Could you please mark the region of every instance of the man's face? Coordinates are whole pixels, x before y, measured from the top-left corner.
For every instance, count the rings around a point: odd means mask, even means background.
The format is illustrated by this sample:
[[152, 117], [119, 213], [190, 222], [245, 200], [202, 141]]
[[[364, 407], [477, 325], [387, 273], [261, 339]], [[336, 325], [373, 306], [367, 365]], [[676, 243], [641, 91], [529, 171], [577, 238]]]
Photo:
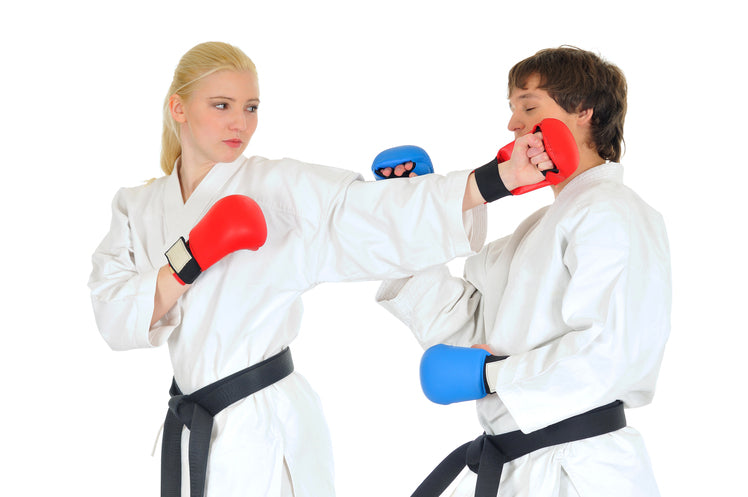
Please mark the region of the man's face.
[[527, 79], [526, 88], [515, 88], [510, 92], [509, 103], [512, 114], [508, 124], [508, 129], [518, 138], [532, 131], [535, 125], [547, 118], [555, 118], [565, 123], [576, 137], [576, 115], [567, 113], [564, 109], [551, 98], [545, 90], [538, 88], [540, 81], [540, 75], [534, 74]]

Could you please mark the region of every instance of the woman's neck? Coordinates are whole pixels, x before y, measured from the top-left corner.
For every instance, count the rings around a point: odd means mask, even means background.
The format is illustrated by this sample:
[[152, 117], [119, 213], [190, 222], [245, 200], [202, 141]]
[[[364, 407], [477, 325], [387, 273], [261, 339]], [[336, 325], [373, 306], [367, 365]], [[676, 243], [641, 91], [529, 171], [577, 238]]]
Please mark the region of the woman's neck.
[[191, 160], [187, 157], [181, 156], [178, 166], [178, 175], [183, 201], [186, 203], [189, 198], [216, 163], [214, 162], [199, 163]]

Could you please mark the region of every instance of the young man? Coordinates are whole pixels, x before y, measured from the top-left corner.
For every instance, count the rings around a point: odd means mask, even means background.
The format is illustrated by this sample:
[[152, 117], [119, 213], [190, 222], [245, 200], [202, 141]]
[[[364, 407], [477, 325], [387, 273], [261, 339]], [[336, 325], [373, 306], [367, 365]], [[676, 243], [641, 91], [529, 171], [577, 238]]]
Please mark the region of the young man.
[[[461, 470], [463, 476], [451, 495], [495, 496], [500, 484], [499, 495], [555, 496], [657, 496], [658, 491], [643, 440], [636, 430], [626, 425], [623, 409], [643, 406], [651, 401], [670, 327], [671, 282], [668, 241], [662, 217], [622, 182], [621, 150], [626, 104], [626, 82], [621, 70], [592, 53], [571, 47], [543, 50], [514, 66], [509, 74], [510, 128], [517, 138], [528, 133], [544, 118], [558, 118], [572, 131], [581, 155], [578, 169], [565, 181], [553, 187], [556, 201], [527, 218], [512, 235], [493, 242], [465, 262], [465, 278], [453, 278], [445, 267], [437, 267], [407, 279], [384, 282], [377, 296], [379, 302], [409, 326], [427, 351], [420, 368], [425, 393], [440, 404], [476, 398], [478, 414], [485, 435], [455, 451], [413, 495], [440, 495]], [[478, 393], [471, 392], [465, 378], [481, 386]]]

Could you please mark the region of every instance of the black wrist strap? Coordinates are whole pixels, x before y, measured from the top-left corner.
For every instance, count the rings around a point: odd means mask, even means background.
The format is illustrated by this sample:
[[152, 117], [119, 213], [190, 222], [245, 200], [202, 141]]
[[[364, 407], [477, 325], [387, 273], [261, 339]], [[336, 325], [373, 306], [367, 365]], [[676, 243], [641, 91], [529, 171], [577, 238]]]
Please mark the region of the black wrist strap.
[[486, 356], [485, 363], [486, 364], [496, 362], [503, 360], [504, 360], [509, 356], [502, 356], [488, 355], [490, 356]]
[[506, 187], [501, 179], [498, 169], [498, 158], [494, 158], [492, 161], [474, 170], [476, 182], [479, 190], [486, 202], [491, 202], [512, 194]]
[[486, 370], [485, 368], [487, 364], [504, 360], [509, 356], [503, 356], [487, 355], [484, 364], [484, 375], [483, 373], [484, 387], [486, 392], [490, 392], [490, 389], [486, 375]]
[[189, 242], [186, 242], [182, 236], [169, 248], [165, 254], [168, 262], [171, 267], [184, 284], [192, 284], [200, 273], [202, 272], [200, 267], [194, 258], [189, 248]]

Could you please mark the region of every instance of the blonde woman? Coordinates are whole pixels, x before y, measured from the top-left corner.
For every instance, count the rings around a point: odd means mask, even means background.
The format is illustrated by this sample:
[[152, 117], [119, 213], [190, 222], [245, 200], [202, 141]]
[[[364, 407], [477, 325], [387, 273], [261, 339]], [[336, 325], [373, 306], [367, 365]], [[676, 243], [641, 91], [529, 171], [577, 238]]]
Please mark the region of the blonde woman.
[[[301, 295], [321, 282], [383, 279], [401, 277], [481, 248], [484, 232], [484, 200], [472, 171], [368, 183], [355, 173], [286, 159], [276, 160], [242, 156], [256, 128], [260, 95], [255, 65], [240, 49], [215, 41], [195, 46], [181, 58], [165, 101], [161, 167], [166, 175], [147, 184], [119, 190], [113, 200], [111, 229], [94, 253], [89, 284], [97, 326], [112, 350], [157, 347], [168, 343], [174, 374], [162, 452], [162, 495], [255, 496], [334, 496], [331, 444], [318, 398], [304, 378], [294, 371], [288, 347], [298, 333], [302, 312]], [[553, 167], [538, 136], [529, 135], [509, 160], [490, 172], [509, 189], [542, 180], [540, 171]], [[424, 213], [422, 218], [399, 215], [403, 210]]]

